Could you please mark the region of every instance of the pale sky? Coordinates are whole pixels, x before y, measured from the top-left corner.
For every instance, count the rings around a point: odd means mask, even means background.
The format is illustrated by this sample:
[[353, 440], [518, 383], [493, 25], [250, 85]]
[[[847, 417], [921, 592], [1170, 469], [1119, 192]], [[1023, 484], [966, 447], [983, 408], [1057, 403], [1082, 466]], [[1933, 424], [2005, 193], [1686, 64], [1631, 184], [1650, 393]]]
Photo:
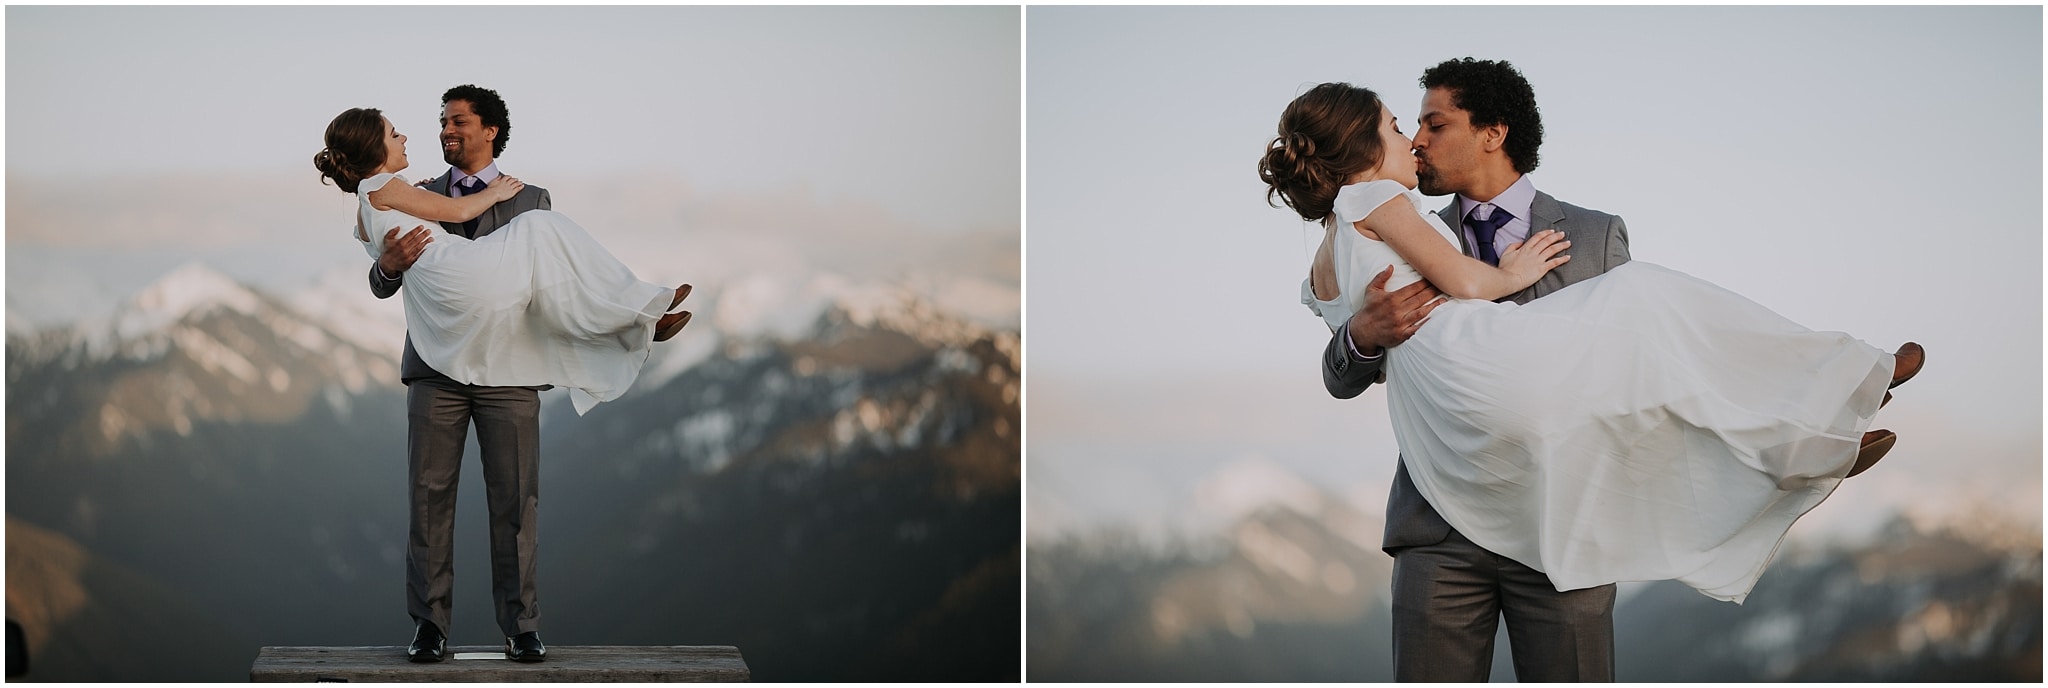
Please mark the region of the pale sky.
[[[967, 217], [1014, 224], [1018, 203], [1019, 9], [1012, 7], [395, 7], [11, 7], [7, 9], [8, 164], [11, 171], [62, 177], [128, 172], [308, 171], [326, 122], [349, 107], [380, 107], [401, 131], [430, 144], [443, 90], [472, 82], [498, 91], [508, 103], [514, 129], [502, 162], [530, 175], [667, 169], [716, 188], [755, 189], [807, 184], [828, 196], [866, 197], [924, 225], [950, 226]], [[429, 145], [413, 154], [415, 178], [445, 170]]]
[[1355, 489], [1376, 513], [1395, 455], [1380, 390], [1339, 402], [1322, 391], [1316, 359], [1329, 333], [1297, 298], [1320, 229], [1266, 203], [1255, 165], [1287, 102], [1316, 83], [1341, 80], [1377, 90], [1410, 130], [1423, 93], [1416, 80], [1429, 65], [1465, 56], [1512, 61], [1533, 84], [1547, 133], [1533, 184], [1566, 202], [1622, 215], [1630, 229], [1633, 256], [1715, 281], [1813, 329], [1846, 331], [1888, 351], [1909, 338], [1928, 346], [1930, 367], [1877, 420], [1902, 434], [1897, 451], [1809, 519], [1846, 521], [1877, 507], [1951, 509], [1998, 490], [2021, 513], [2040, 510], [2042, 311], [2042, 19], [2040, 8], [1505, 7], [1127, 8], [1033, 7], [1028, 11], [1027, 199], [1030, 530], [1037, 534], [1106, 519], [1151, 524], [1188, 517], [1194, 487], [1229, 465], [1274, 463], [1337, 490]]
[[513, 127], [499, 168], [552, 192], [555, 206], [588, 228], [646, 279], [695, 279], [701, 288], [737, 269], [854, 270], [865, 260], [877, 274], [916, 269], [974, 270], [1014, 291], [1020, 278], [1021, 10], [1015, 7], [382, 7], [10, 7], [6, 9], [7, 264], [10, 314], [49, 320], [75, 308], [99, 308], [188, 260], [200, 260], [256, 285], [288, 288], [336, 265], [367, 266], [367, 257], [345, 239], [354, 199], [320, 183], [311, 163], [328, 121], [349, 107], [379, 107], [411, 141], [409, 179], [421, 180], [444, 172], [435, 144], [440, 95], [451, 86], [472, 82], [498, 91], [507, 101]]

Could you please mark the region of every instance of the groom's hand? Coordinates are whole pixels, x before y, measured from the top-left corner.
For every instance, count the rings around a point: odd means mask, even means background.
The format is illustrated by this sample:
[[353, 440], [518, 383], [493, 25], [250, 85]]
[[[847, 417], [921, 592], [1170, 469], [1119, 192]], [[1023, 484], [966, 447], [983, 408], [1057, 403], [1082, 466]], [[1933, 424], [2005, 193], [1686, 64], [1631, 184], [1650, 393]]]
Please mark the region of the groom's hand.
[[416, 261], [426, 246], [432, 242], [431, 233], [422, 225], [416, 227], [401, 238], [398, 234], [400, 227], [394, 227], [388, 231], [383, 240], [383, 248], [378, 260], [378, 267], [387, 275], [398, 275], [409, 269]]
[[1391, 292], [1384, 290], [1394, 268], [1390, 266], [1374, 277], [1367, 286], [1363, 306], [1348, 320], [1347, 327], [1352, 341], [1361, 355], [1378, 356], [1388, 347], [1399, 345], [1411, 337], [1427, 319], [1428, 314], [1442, 303], [1441, 293], [1424, 279]]

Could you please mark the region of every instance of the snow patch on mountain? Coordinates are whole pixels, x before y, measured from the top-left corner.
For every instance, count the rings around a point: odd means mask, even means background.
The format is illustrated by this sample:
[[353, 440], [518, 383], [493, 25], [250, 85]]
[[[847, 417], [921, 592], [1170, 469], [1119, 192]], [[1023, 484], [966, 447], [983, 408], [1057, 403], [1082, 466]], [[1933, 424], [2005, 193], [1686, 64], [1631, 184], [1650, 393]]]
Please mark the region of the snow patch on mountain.
[[1242, 519], [1263, 508], [1281, 506], [1306, 514], [1318, 513], [1322, 510], [1324, 494], [1322, 490], [1272, 460], [1248, 457], [1223, 466], [1203, 479], [1195, 490], [1196, 504], [1203, 510], [1233, 521]]
[[850, 289], [845, 279], [826, 272], [800, 279], [766, 274], [759, 274], [742, 279], [721, 290], [713, 306], [713, 323], [720, 332], [739, 339], [763, 338], [781, 340], [797, 339], [807, 334], [834, 298]]
[[685, 371], [710, 358], [721, 349], [724, 339], [714, 326], [694, 317], [693, 323], [685, 328], [682, 333], [669, 342], [656, 346], [635, 384], [640, 389], [657, 389]]
[[369, 291], [367, 266], [356, 265], [330, 269], [320, 273], [305, 287], [284, 296], [283, 301], [288, 307], [328, 326], [323, 329], [359, 347], [395, 358], [401, 357], [406, 336], [406, 325], [402, 303], [399, 298], [378, 299]]
[[256, 316], [262, 308], [261, 298], [231, 278], [203, 264], [194, 262], [179, 267], [142, 290], [115, 313], [109, 333], [121, 340], [130, 340], [159, 332], [189, 316], [221, 307]]

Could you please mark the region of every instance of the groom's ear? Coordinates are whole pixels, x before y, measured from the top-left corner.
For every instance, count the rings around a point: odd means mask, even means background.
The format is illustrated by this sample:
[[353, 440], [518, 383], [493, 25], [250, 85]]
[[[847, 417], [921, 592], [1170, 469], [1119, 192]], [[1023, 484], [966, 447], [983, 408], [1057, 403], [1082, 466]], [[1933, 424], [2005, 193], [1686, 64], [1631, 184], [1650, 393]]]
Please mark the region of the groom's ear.
[[486, 136], [486, 140], [489, 141], [495, 142], [496, 139], [500, 130], [499, 127], [493, 126], [487, 126], [482, 128]]
[[1501, 123], [1478, 128], [1483, 149], [1487, 152], [1495, 152], [1501, 150], [1504, 145], [1508, 130], [1508, 125]]

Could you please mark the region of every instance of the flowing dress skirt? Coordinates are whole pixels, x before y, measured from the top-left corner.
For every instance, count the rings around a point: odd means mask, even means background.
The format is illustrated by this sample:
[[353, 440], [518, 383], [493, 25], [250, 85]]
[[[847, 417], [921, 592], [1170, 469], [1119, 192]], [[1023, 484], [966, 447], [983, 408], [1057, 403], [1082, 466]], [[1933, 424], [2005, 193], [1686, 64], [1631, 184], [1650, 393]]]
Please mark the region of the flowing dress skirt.
[[1673, 270], [1637, 260], [1524, 305], [1465, 300], [1444, 304], [1413, 338], [1390, 351], [1386, 372], [1392, 418], [1404, 461], [1420, 492], [1454, 528], [1481, 546], [1546, 573], [1561, 591], [1621, 581], [1677, 579], [1712, 597], [1739, 602], [1747, 595], [1794, 521], [1826, 498], [1846, 474], [1890, 380], [1894, 356], [1841, 333], [1811, 331], [1733, 292]]
[[519, 214], [507, 225], [474, 241], [440, 231], [405, 276], [403, 295], [409, 336], [422, 361], [460, 383], [493, 386], [557, 386], [569, 388], [577, 413], [624, 394], [648, 359], [654, 323], [669, 307], [675, 289], [641, 281], [581, 227], [559, 212], [539, 210]]

